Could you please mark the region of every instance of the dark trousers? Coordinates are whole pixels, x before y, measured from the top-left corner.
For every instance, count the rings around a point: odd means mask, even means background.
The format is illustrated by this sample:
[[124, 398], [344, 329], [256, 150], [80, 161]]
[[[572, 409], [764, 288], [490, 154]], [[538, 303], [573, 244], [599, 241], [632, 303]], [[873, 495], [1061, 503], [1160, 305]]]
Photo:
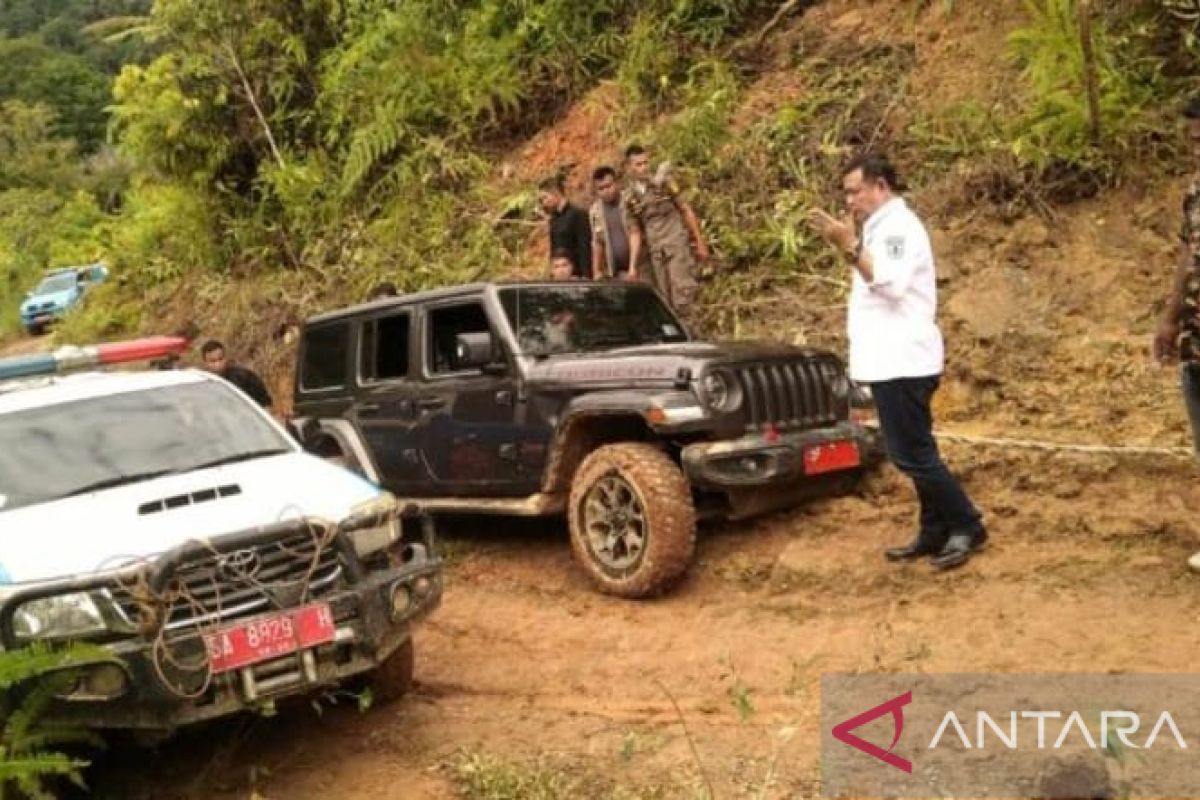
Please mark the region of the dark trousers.
[[982, 528], [981, 515], [942, 460], [932, 433], [931, 399], [940, 384], [940, 376], [902, 378], [870, 384], [888, 456], [894, 465], [912, 479], [920, 502], [920, 541], [930, 543], [942, 543], [953, 533], [977, 534]]

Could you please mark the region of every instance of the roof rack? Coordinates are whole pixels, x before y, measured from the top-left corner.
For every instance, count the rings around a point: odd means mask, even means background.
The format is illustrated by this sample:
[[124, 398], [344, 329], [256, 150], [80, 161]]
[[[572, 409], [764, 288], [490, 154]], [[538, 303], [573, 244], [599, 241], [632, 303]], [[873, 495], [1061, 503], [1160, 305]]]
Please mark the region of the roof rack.
[[81, 347], [66, 345], [52, 352], [0, 359], [0, 381], [21, 378], [60, 374], [116, 364], [150, 360], [181, 355], [189, 344], [186, 338], [158, 336], [126, 341]]

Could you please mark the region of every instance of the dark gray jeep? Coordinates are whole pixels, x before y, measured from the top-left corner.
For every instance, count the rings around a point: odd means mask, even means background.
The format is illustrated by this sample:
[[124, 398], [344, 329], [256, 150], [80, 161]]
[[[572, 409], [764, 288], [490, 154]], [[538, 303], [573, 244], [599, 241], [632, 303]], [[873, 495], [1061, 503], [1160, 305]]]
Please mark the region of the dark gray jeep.
[[533, 515], [566, 514], [575, 556], [604, 592], [638, 598], [659, 592], [685, 571], [693, 555], [697, 516], [739, 518], [785, 507], [812, 495], [850, 489], [878, 452], [871, 430], [851, 420], [853, 388], [839, 359], [830, 353], [764, 343], [715, 344], [693, 340], [659, 295], [643, 283], [529, 282], [469, 285], [381, 300], [313, 317], [304, 324], [296, 369], [295, 420], [309, 450], [339, 460], [428, 512]]

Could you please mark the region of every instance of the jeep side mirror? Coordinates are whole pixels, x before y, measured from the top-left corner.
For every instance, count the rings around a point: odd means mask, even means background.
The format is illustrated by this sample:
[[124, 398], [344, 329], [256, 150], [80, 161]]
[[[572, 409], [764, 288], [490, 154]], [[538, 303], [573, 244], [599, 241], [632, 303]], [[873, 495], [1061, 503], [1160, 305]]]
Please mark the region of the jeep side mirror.
[[493, 339], [489, 332], [473, 332], [459, 334], [456, 339], [455, 358], [455, 368], [461, 370], [478, 369], [487, 371], [496, 361]]
[[320, 425], [315, 419], [310, 417], [298, 421], [294, 419], [287, 420], [286, 427], [296, 441], [303, 447], [307, 448], [316, 439], [316, 435], [320, 432]]

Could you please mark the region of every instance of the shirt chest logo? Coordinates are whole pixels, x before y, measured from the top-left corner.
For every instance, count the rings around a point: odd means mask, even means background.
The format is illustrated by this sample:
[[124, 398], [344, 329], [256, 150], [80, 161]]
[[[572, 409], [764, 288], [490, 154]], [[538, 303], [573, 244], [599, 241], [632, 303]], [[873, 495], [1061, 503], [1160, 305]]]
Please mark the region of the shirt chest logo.
[[903, 258], [905, 251], [905, 237], [901, 236], [891, 236], [884, 239], [885, 254], [892, 259], [898, 259]]

